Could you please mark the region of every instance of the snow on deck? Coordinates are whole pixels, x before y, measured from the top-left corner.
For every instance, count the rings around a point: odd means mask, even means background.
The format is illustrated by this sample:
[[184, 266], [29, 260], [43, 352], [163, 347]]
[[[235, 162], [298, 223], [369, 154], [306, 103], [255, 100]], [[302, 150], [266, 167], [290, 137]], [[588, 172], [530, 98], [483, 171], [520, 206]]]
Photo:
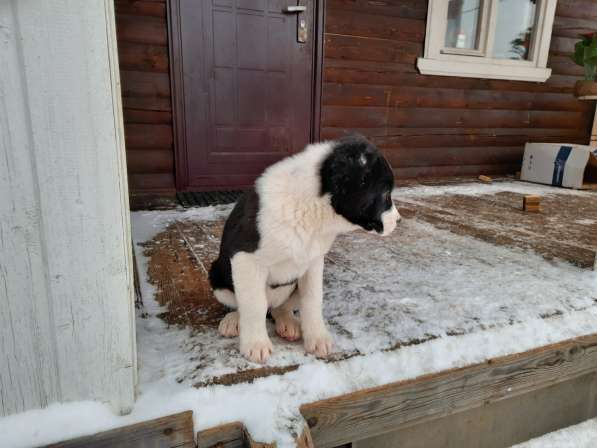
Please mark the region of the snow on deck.
[[[221, 412], [198, 418], [201, 428], [235, 420], [242, 420], [258, 440], [288, 441], [288, 429], [296, 419], [299, 404], [341, 393], [481, 361], [493, 357], [526, 350], [562, 339], [597, 332], [597, 280], [595, 272], [575, 267], [562, 261], [548, 261], [531, 251], [494, 245], [469, 237], [457, 235], [416, 219], [405, 219], [391, 237], [383, 239], [360, 231], [341, 236], [334, 245], [325, 267], [324, 314], [335, 340], [337, 353], [356, 357], [332, 363], [325, 363], [305, 354], [300, 343], [289, 343], [276, 337], [270, 324], [269, 332], [274, 344], [274, 353], [267, 366], [301, 365], [297, 371], [257, 380], [252, 384], [231, 386], [222, 396], [235, 389], [271, 402], [261, 414], [226, 404]], [[183, 386], [206, 383], [219, 376], [260, 366], [248, 362], [238, 354], [238, 340], [221, 338], [214, 328], [192, 329], [175, 329], [151, 317], [138, 322], [142, 382], [177, 381]], [[585, 196], [589, 193], [517, 183], [406, 188], [395, 191], [395, 198], [412, 199], [441, 194], [484, 195], [508, 191], [526, 194], [557, 194]], [[135, 242], [143, 242], [174, 221], [221, 220], [231, 208], [226, 206], [173, 212], [140, 212], [133, 214], [133, 231]], [[147, 312], [154, 317], [160, 310], [153, 303]], [[144, 297], [150, 296], [152, 286], [144, 283]], [[139, 249], [136, 254], [143, 264], [147, 262]]]
[[[294, 432], [300, 432], [299, 406], [320, 399], [479, 362], [579, 336], [597, 333], [597, 273], [560, 261], [548, 261], [531, 251], [499, 246], [437, 228], [415, 218], [403, 220], [391, 237], [385, 239], [359, 232], [341, 236], [333, 248], [325, 268], [324, 313], [340, 353], [351, 355], [330, 363], [305, 355], [301, 343], [289, 343], [272, 335], [274, 353], [268, 366], [296, 366], [293, 371], [228, 386], [214, 385], [197, 388], [192, 386], [241, 369], [258, 367], [239, 356], [236, 339], [221, 339], [214, 328], [190, 329], [168, 325], [158, 317], [165, 310], [152, 299], [156, 290], [147, 280], [147, 259], [138, 243], [145, 242], [174, 222], [222, 220], [232, 207], [222, 206], [199, 209], [132, 213], [133, 236], [145, 306], [137, 320], [140, 397], [131, 416], [116, 418], [90, 405], [69, 404], [53, 406], [52, 434], [60, 433], [63, 439], [189, 409], [194, 411], [196, 431], [232, 421], [242, 421], [255, 439], [264, 442], [278, 441], [278, 447], [291, 446]], [[481, 195], [509, 191], [527, 194], [591, 195], [587, 193], [518, 183], [405, 188], [395, 191], [395, 197], [412, 199], [441, 194]], [[11, 446], [25, 446], [23, 432], [34, 419], [38, 428], [41, 415], [48, 415], [49, 411], [36, 411], [0, 420], [0, 441], [7, 436]], [[41, 426], [39, 435], [29, 435], [29, 442], [49, 441]], [[75, 416], [85, 424], [74, 426]]]

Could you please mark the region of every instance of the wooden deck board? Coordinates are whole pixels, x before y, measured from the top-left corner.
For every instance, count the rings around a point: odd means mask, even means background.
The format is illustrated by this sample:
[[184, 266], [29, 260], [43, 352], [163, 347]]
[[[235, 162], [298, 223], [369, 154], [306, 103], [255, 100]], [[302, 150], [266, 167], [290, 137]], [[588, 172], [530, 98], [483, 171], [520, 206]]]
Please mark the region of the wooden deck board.
[[[530, 214], [522, 212], [522, 195], [509, 192], [476, 196], [449, 194], [412, 198], [400, 198], [397, 203], [406, 219], [418, 219], [463, 236], [476, 238], [495, 244], [536, 250], [546, 258], [560, 258], [587, 267], [594, 258], [593, 246], [597, 248], [597, 233], [589, 230], [593, 227], [575, 222], [580, 217], [597, 222], [597, 204], [591, 204], [592, 197], [560, 194], [554, 188], [554, 195], [543, 198], [544, 214]], [[216, 301], [210, 290], [207, 278], [207, 270], [218, 253], [223, 221], [182, 221], [174, 222], [145, 245], [145, 255], [149, 257], [149, 279], [157, 288], [156, 300], [168, 310], [159, 316], [170, 324], [181, 325], [200, 330], [210, 328], [213, 333], [227, 309]], [[299, 368], [297, 364], [290, 363], [282, 365], [260, 367], [245, 366], [233, 372], [196, 380], [194, 384], [199, 387], [211, 384], [232, 384], [252, 381], [256, 378], [285, 373]], [[341, 251], [334, 251], [326, 257], [326, 263], [337, 264], [342, 269], [351, 269], [350, 260], [345, 260]], [[396, 340], [388, 349], [398, 349], [406, 345], [418, 344], [434, 339], [437, 335], [428, 335], [410, 340]], [[338, 351], [331, 360], [336, 361], [359, 355], [358, 351]], [[468, 332], [456, 327], [445, 329], [448, 336]], [[202, 362], [210, 362], [201, 356], [195, 369], [201, 369]], [[231, 356], [237, 356], [234, 343], [225, 350], [232, 350]], [[401, 244], [391, 237], [388, 244]], [[548, 319], [552, 314], [547, 313], [540, 316]], [[337, 244], [345, 244], [341, 238]]]
[[542, 198], [541, 203], [543, 209], [542, 213], [527, 213], [522, 210], [523, 194], [504, 192], [476, 196], [457, 194], [430, 196], [414, 200], [410, 199], [399, 200], [398, 205], [402, 212], [408, 216], [415, 216], [438, 227], [461, 235], [470, 236], [495, 244], [534, 250], [548, 260], [561, 259], [583, 268], [593, 269], [597, 260], [597, 196], [560, 194], [554, 188], [554, 193]]
[[92, 435], [50, 445], [45, 448], [174, 448], [191, 448], [195, 446], [192, 411], [187, 411], [181, 413], [144, 422], [107, 431]]
[[405, 426], [412, 425], [515, 396], [593, 372], [597, 372], [597, 334], [542, 347], [535, 350], [490, 360], [484, 363], [446, 371], [410, 380], [361, 391], [305, 405], [300, 410], [309, 425], [315, 446], [319, 448], [332, 447], [367, 437], [385, 433]]

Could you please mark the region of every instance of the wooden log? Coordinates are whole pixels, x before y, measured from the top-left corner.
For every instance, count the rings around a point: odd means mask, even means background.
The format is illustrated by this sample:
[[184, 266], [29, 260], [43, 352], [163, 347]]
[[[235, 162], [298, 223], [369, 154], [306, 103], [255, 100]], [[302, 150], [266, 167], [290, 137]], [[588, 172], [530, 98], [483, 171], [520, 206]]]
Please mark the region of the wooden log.
[[[552, 35], [556, 36], [565, 37], [577, 38], [579, 34], [591, 33], [596, 31], [595, 19], [584, 19], [570, 18], [556, 15], [554, 22]], [[583, 8], [584, 4], [588, 4], [590, 2], [583, 2]]]
[[130, 173], [128, 177], [130, 189], [136, 193], [155, 192], [171, 193], [175, 190], [174, 175], [173, 173], [163, 173], [141, 174]]
[[167, 25], [166, 21], [157, 18], [141, 16], [123, 16], [119, 15], [116, 20], [117, 26], [117, 34], [119, 43], [124, 42], [158, 45], [166, 46], [168, 42], [167, 31]]
[[552, 73], [556, 74], [569, 75], [573, 76], [580, 77], [584, 76], [584, 68], [578, 65], [571, 59], [569, 54], [562, 55], [558, 55], [550, 54], [548, 61], [548, 67], [552, 68]]
[[115, 5], [116, 15], [147, 16], [155, 17], [165, 19], [166, 17], [166, 6], [165, 1], [158, 2], [154, 1], [143, 1], [137, 0], [133, 1], [129, 0], [116, 0]]
[[165, 124], [172, 125], [172, 113], [168, 111], [153, 111], [149, 110], [127, 109], [123, 110], [125, 124]]
[[571, 38], [567, 37], [552, 37], [550, 47], [550, 55], [569, 55], [574, 52], [575, 44], [578, 39]]
[[172, 110], [171, 104], [171, 100], [169, 97], [165, 98], [161, 97], [131, 97], [123, 96], [123, 107], [126, 109], [133, 109], [151, 111], [168, 111], [168, 112]]
[[422, 42], [418, 43], [403, 41], [396, 41], [384, 39], [370, 39], [351, 36], [328, 34], [325, 37], [325, 52], [326, 58], [337, 59], [348, 59], [364, 61], [396, 62], [414, 64], [417, 57], [422, 55]]
[[169, 62], [168, 47], [161, 45], [153, 45], [124, 42], [119, 42], [118, 54], [119, 52], [119, 61], [121, 70], [145, 71], [162, 73], [167, 74], [169, 69]]
[[408, 167], [447, 166], [468, 165], [521, 165], [524, 149], [525, 148], [521, 145], [513, 147], [494, 147], [490, 146], [468, 147], [438, 147], [416, 148], [403, 148], [384, 147], [382, 151], [393, 168]]
[[473, 176], [477, 176], [480, 174], [503, 175], [512, 174], [519, 168], [519, 164], [507, 164], [489, 165], [486, 164], [482, 165], [464, 165], [442, 166], [414, 167], [393, 167], [394, 176], [398, 179], [405, 179], [431, 177]]
[[144, 448], [149, 446], [169, 448], [191, 448], [195, 446], [193, 426], [193, 419], [191, 410], [181, 413], [107, 431], [90, 436], [83, 437], [60, 443], [49, 445], [45, 448]]
[[167, 148], [172, 146], [173, 140], [172, 128], [170, 125], [160, 124], [127, 124], [125, 131], [126, 149], [139, 148]]
[[174, 169], [174, 157], [173, 150], [170, 146], [169, 148], [154, 149], [154, 148], [128, 150], [126, 154], [127, 160], [128, 173], [137, 173], [141, 174], [146, 173], [172, 173]]
[[325, 32], [333, 34], [380, 39], [387, 39], [397, 41], [406, 41], [419, 43], [424, 40], [426, 24], [424, 19], [411, 19], [377, 14], [363, 13], [365, 12], [358, 13], [348, 10], [339, 10], [327, 14], [325, 24]]
[[583, 19], [597, 21], [597, 4], [591, 1], [581, 0], [558, 0], [556, 11], [556, 16], [560, 17], [564, 17], [572, 19]]
[[[379, 141], [380, 145], [388, 147], [393, 146], [426, 147], [435, 145], [426, 142], [425, 138], [438, 139], [440, 146], [480, 146], [485, 144], [480, 141], [475, 145], [476, 139], [486, 139], [482, 141], [493, 139], [501, 139], [509, 137], [524, 138], [523, 143], [530, 141], [560, 142], [564, 140], [569, 141], [581, 141], [586, 143], [586, 134], [583, 130], [575, 129], [514, 128], [417, 128], [395, 127], [362, 128], [354, 127], [348, 128], [340, 127], [323, 127], [321, 131], [322, 138], [332, 139], [344, 135], [350, 131], [357, 131], [370, 138]], [[503, 140], [496, 140], [496, 143], [501, 142], [498, 146], [513, 146], [520, 144]], [[452, 145], [450, 138], [454, 139]]]
[[418, 0], [382, 1], [365, 1], [343, 0], [326, 0], [326, 8], [327, 14], [326, 19], [334, 15], [339, 11], [352, 11], [356, 13], [366, 13], [405, 18], [418, 19], [424, 20], [427, 15], [427, 4]]
[[597, 335], [590, 335], [550, 345], [526, 352], [493, 359], [483, 363], [424, 376], [414, 379], [356, 392], [302, 406], [301, 412], [309, 424], [314, 443], [319, 448], [334, 447], [339, 445], [401, 428], [515, 396], [597, 371]]
[[424, 86], [382, 86], [363, 83], [359, 84], [331, 83], [324, 84], [322, 103], [326, 106], [376, 106], [442, 108], [453, 109], [488, 109], [552, 111], [589, 111], [590, 105], [578, 100], [569, 94], [507, 91], [454, 88], [431, 88]]
[[152, 97], [170, 98], [170, 80], [168, 74], [164, 73], [149, 72], [121, 70], [122, 95], [125, 97]]
[[423, 86], [437, 88], [480, 89], [498, 90], [503, 92], [508, 91], [568, 93], [573, 92], [574, 85], [578, 77], [573, 76], [553, 74], [545, 83], [532, 83], [520, 81], [511, 81], [450, 77], [428, 76], [417, 74], [414, 64], [408, 63], [383, 62], [377, 61], [364, 61], [356, 59], [338, 59], [326, 58], [324, 66], [324, 81], [329, 82], [351, 83], [376, 85]]

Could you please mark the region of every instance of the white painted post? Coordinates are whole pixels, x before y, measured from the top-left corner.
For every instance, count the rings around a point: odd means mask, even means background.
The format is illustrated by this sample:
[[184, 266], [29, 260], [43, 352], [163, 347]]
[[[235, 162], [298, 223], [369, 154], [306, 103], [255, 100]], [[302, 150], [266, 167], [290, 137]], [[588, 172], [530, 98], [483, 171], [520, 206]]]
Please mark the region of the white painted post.
[[45, 406], [53, 402], [92, 399], [111, 403], [117, 412], [127, 413], [133, 405], [136, 371], [132, 268], [125, 160], [114, 22], [113, 0], [1, 0], [0, 5], [0, 221], [0, 416]]

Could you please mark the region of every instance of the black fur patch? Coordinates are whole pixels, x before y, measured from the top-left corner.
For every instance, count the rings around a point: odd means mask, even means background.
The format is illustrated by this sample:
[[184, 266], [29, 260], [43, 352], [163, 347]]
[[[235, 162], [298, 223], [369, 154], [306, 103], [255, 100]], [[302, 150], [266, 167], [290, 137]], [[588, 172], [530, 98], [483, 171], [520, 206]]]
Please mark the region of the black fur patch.
[[321, 195], [330, 194], [332, 206], [336, 212], [352, 223], [358, 225], [367, 231], [374, 230], [379, 233], [383, 233], [383, 225], [381, 215], [392, 207], [391, 192], [394, 186], [394, 177], [391, 167], [376, 146], [360, 135], [351, 135], [337, 140], [334, 149], [323, 162], [320, 170], [321, 182]]
[[251, 253], [256, 251], [259, 245], [260, 237], [257, 225], [257, 216], [259, 209], [259, 197], [253, 187], [242, 194], [229, 216], [225, 224], [218, 258], [212, 264], [209, 274], [210, 283], [213, 289], [228, 289], [234, 292], [231, 267], [231, 258], [238, 252], [246, 252]]

